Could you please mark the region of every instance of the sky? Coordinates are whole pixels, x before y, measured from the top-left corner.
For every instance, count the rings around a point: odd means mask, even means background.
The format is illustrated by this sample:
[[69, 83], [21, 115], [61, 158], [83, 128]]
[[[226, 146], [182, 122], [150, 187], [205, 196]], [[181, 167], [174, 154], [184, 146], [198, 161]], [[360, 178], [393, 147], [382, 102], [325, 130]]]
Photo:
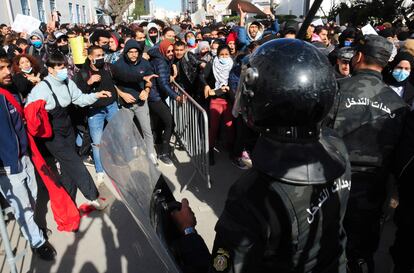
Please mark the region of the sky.
[[165, 9], [167, 10], [176, 11], [180, 11], [181, 7], [181, 0], [154, 0], [155, 4], [156, 7], [160, 7]]

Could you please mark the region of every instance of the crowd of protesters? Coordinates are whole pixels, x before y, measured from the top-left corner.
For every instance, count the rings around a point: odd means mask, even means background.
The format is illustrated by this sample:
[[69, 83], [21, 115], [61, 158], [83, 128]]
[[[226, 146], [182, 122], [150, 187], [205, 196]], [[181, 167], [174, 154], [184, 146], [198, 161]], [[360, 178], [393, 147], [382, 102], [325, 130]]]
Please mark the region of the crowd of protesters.
[[[33, 207], [37, 192], [36, 176], [29, 155], [33, 153], [29, 147], [28, 133], [33, 135], [42, 156], [46, 158], [50, 168], [55, 168], [60, 182], [75, 203], [77, 188], [96, 207], [100, 207], [98, 187], [104, 180], [104, 172], [99, 155], [100, 142], [104, 127], [120, 108], [130, 109], [138, 121], [149, 159], [157, 166], [158, 162], [172, 166], [170, 142], [175, 127], [169, 106], [171, 100], [186, 104], [185, 96], [175, 91], [174, 84], [178, 84], [207, 111], [209, 120], [209, 165], [215, 165], [214, 151], [218, 148], [228, 151], [230, 160], [241, 170], [253, 167], [249, 156], [259, 135], [248, 127], [237, 109], [233, 106], [243, 64], [260, 45], [273, 39], [295, 38], [300, 26], [297, 22], [280, 22], [272, 16], [261, 20], [246, 20], [246, 13], [240, 9], [240, 22], [220, 23], [211, 22], [196, 26], [188, 19], [167, 21], [155, 20], [149, 22], [114, 25], [89, 24], [79, 25], [49, 23], [30, 33], [16, 33], [7, 25], [0, 25], [0, 87], [13, 95], [12, 99], [0, 92], [0, 178], [2, 194], [14, 209], [15, 216], [35, 252], [45, 259], [53, 259], [55, 251], [33, 219]], [[392, 43], [394, 50], [391, 58], [382, 72], [384, 82], [404, 100], [408, 107], [413, 107], [414, 93], [414, 31], [399, 21], [375, 26], [378, 34]], [[317, 47], [328, 56], [335, 69], [338, 80], [352, 76], [353, 70], [350, 64], [355, 53], [353, 45], [363, 37], [360, 26], [339, 26], [332, 22], [322, 26], [309, 26], [305, 39]], [[86, 62], [82, 65], [75, 65], [68, 39], [80, 36], [84, 38]], [[31, 129], [37, 118], [50, 124], [50, 128], [37, 124], [36, 130], [25, 129], [25, 121]], [[97, 186], [85, 166], [92, 163], [95, 167]], [[13, 98], [24, 108], [25, 119], [13, 103]], [[223, 143], [220, 147], [220, 129], [223, 129]], [[18, 190], [11, 190], [10, 183]]]

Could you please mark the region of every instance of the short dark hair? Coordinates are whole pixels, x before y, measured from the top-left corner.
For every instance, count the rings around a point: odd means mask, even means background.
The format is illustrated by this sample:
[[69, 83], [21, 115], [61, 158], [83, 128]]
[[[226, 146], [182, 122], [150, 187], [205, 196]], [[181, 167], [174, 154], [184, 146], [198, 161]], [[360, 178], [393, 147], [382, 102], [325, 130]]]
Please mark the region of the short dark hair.
[[1, 28], [7, 27], [7, 25], [5, 24], [1, 24], [0, 27]]
[[19, 38], [18, 40], [17, 38], [16, 45], [26, 44], [24, 45], [27, 45], [28, 44], [27, 40], [23, 38]]
[[174, 44], [174, 47], [178, 47], [182, 46], [186, 47], [187, 45], [187, 44], [180, 40], [178, 42], [177, 40]]
[[230, 53], [230, 49], [229, 46], [225, 44], [222, 44], [218, 47], [217, 52], [217, 56], [218, 56], [220, 52], [224, 50], [228, 50]]
[[10, 59], [9, 59], [5, 50], [1, 48], [0, 51], [0, 62], [4, 62], [11, 63]]
[[364, 63], [368, 65], [375, 65], [379, 66], [384, 67], [384, 64], [376, 58], [368, 55], [366, 55], [363, 53], [362, 53], [364, 56]]
[[95, 42], [99, 42], [100, 37], [111, 38], [111, 35], [109, 31], [100, 29], [96, 29], [91, 36], [90, 40], [93, 45]]
[[171, 28], [171, 27], [168, 27], [164, 28], [162, 32], [162, 36], [165, 36], [166, 33], [170, 31], [173, 31], [175, 33], [174, 29]]
[[46, 62], [46, 66], [51, 68], [55, 68], [56, 66], [65, 65], [66, 63], [66, 62], [65, 58], [63, 54], [59, 52], [55, 52], [51, 54]]
[[91, 55], [92, 54], [94, 50], [98, 50], [99, 49], [103, 50], [100, 46], [94, 45], [90, 45], [92, 46], [88, 47], [87, 52], [88, 55]]

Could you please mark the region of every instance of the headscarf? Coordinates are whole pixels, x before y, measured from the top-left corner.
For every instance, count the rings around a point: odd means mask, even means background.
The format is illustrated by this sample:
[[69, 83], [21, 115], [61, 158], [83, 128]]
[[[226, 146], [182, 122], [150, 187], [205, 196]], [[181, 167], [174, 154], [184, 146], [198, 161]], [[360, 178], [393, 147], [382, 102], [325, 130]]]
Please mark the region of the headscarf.
[[222, 63], [219, 57], [218, 56], [214, 58], [213, 63], [213, 73], [216, 81], [215, 84], [215, 88], [216, 90], [224, 86], [228, 85], [228, 81], [230, 72], [233, 66], [233, 61], [231, 58], [227, 58], [230, 60], [226, 63]]
[[202, 41], [198, 43], [198, 52], [201, 52], [202, 49], [207, 48], [210, 50], [210, 46], [208, 42], [206, 41]]
[[169, 47], [173, 45], [174, 44], [170, 41], [166, 39], [164, 39], [159, 45], [159, 49], [161, 53], [164, 56], [162, 57], [166, 57], [167, 51]]
[[[388, 69], [386, 69], [387, 72], [384, 77], [385, 82], [389, 85], [394, 86], [404, 86], [409, 79], [413, 75], [414, 69], [414, 58], [411, 54], [407, 52], [401, 51], [396, 56], [393, 61], [389, 64]], [[401, 61], [407, 61], [409, 62], [411, 67], [411, 71], [410, 75], [406, 80], [399, 82], [392, 76], [393, 71], [395, 68]]]

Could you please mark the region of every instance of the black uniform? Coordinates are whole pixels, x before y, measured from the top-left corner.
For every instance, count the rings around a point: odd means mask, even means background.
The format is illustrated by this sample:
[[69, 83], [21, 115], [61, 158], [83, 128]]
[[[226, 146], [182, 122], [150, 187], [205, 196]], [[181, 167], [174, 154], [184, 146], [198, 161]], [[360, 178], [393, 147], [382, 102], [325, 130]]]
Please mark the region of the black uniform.
[[[344, 251], [345, 243], [345, 235], [342, 224], [351, 185], [350, 178], [350, 166], [345, 146], [341, 139], [330, 129], [320, 127], [320, 121], [325, 118], [333, 103], [337, 88], [334, 72], [327, 58], [316, 48], [308, 43], [294, 39], [280, 39], [263, 44], [250, 58], [247, 65], [243, 66], [235, 108], [240, 109], [246, 122], [261, 133], [252, 154], [253, 169], [248, 174], [234, 184], [230, 190], [224, 210], [216, 226], [216, 236], [208, 272], [224, 272], [251, 273], [272, 272], [295, 273], [303, 272], [334, 273], [346, 273], [346, 267]], [[200, 237], [192, 236], [183, 239], [198, 245]], [[188, 250], [189, 256], [194, 257], [195, 253]]]
[[[345, 234], [341, 223], [345, 213], [346, 203], [351, 185], [349, 168], [341, 177], [335, 177], [333, 170], [338, 170], [331, 158], [324, 161], [323, 157], [331, 157], [340, 162], [346, 162], [346, 150], [341, 140], [330, 131], [326, 131], [320, 141], [320, 149], [310, 145], [280, 143], [261, 137], [258, 142], [253, 154], [254, 168], [231, 188], [224, 210], [216, 226], [216, 235], [213, 251], [212, 272], [331, 272], [346, 272], [344, 249], [345, 245]], [[303, 180], [319, 181], [319, 184], [303, 185]], [[329, 147], [330, 152], [323, 151], [322, 146]]]
[[397, 227], [394, 243], [390, 250], [394, 263], [394, 273], [401, 273], [414, 272], [414, 253], [411, 249], [414, 244], [414, 238], [413, 234], [414, 228], [414, 200], [413, 196], [414, 190], [414, 185], [413, 181], [414, 173], [414, 111], [412, 111], [407, 115], [405, 126], [402, 134], [401, 141], [397, 148], [395, 166], [395, 171], [397, 175], [399, 202], [394, 215], [394, 221]]
[[365, 260], [373, 271], [373, 255], [378, 246], [380, 235], [380, 219], [382, 212], [382, 207], [386, 197], [386, 184], [390, 171], [389, 167], [392, 160], [395, 147], [399, 140], [401, 134], [404, 117], [407, 110], [404, 101], [391, 89], [383, 83], [381, 73], [371, 70], [358, 70], [352, 78], [340, 80], [339, 98], [333, 125], [334, 129], [343, 139], [347, 147], [352, 168], [352, 187], [344, 224], [348, 236], [347, 247], [347, 258], [351, 261]]

